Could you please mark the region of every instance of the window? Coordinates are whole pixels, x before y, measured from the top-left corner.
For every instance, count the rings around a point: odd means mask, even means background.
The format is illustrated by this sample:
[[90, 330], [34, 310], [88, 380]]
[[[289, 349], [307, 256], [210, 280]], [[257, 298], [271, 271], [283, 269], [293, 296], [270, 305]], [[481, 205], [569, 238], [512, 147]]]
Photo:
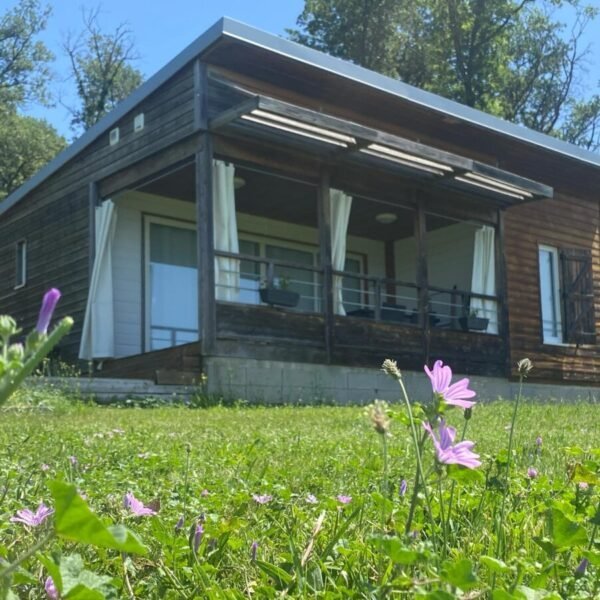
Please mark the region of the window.
[[541, 312], [543, 343], [559, 344], [563, 342], [562, 321], [560, 294], [558, 259], [558, 250], [552, 247], [540, 246], [539, 251], [539, 268]]
[[27, 244], [25, 240], [21, 240], [16, 243], [16, 266], [15, 285], [15, 289], [25, 286], [26, 280], [27, 254]]
[[595, 321], [593, 292], [591, 251], [584, 249], [559, 249], [555, 247], [539, 246], [540, 296], [543, 342], [551, 344], [569, 343], [574, 344], [595, 344]]

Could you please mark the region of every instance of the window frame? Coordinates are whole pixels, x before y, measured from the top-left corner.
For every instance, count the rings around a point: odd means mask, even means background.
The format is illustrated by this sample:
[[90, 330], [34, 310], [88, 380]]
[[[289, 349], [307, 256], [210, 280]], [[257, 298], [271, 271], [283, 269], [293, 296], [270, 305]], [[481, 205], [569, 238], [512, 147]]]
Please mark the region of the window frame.
[[[15, 282], [14, 289], [17, 290], [26, 286], [27, 280], [27, 241], [24, 237], [23, 239], [17, 240], [15, 244]], [[19, 274], [21, 275], [19, 279]]]
[[[152, 223], [189, 230], [193, 230], [197, 234], [195, 222], [183, 219], [168, 217], [145, 213], [142, 214], [143, 224], [143, 238], [142, 242], [143, 256], [143, 328], [144, 338], [142, 346], [145, 352], [150, 352], [157, 351], [151, 349], [151, 308], [152, 304], [150, 278], [150, 227]], [[172, 348], [177, 346], [169, 346]]]
[[[562, 288], [562, 280], [560, 270], [560, 248], [545, 244], [538, 244], [538, 272], [540, 323], [542, 342], [545, 345], [562, 346], [568, 345], [565, 341]], [[552, 255], [553, 259], [552, 272], [553, 281], [549, 282], [554, 284], [553, 295], [555, 317], [557, 318], [555, 325], [560, 334], [556, 336], [546, 336], [544, 325], [544, 315], [542, 295], [542, 265], [541, 256], [542, 252], [546, 252]]]

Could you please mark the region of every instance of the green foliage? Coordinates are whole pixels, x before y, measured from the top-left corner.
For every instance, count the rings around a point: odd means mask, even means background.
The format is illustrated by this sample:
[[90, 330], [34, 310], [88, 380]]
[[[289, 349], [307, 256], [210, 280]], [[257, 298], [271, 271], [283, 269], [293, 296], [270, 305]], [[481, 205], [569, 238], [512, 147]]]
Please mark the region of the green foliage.
[[70, 62], [72, 75], [75, 82], [80, 103], [79, 107], [71, 108], [73, 129], [77, 130], [90, 128], [142, 83], [143, 79], [141, 72], [130, 64], [136, 59], [132, 34], [126, 25], [121, 24], [111, 33], [104, 33], [98, 23], [98, 10], [83, 15], [84, 31], [77, 37], [68, 39], [64, 47]]
[[[49, 77], [48, 63], [54, 58], [44, 44], [35, 38], [44, 30], [50, 13], [50, 8], [42, 5], [39, 0], [19, 0], [15, 6], [0, 15], [0, 113], [13, 110], [27, 101], [36, 100], [44, 102], [47, 98], [46, 87]], [[5, 142], [6, 138], [0, 133], [0, 138]]]
[[67, 146], [63, 137], [59, 135], [53, 127], [43, 120], [21, 115], [11, 110], [0, 110], [0, 138], [2, 142], [0, 146], [0, 201], [23, 183]]
[[[580, 84], [586, 73], [586, 52], [582, 45], [582, 36], [599, 11], [576, 0], [451, 0], [416, 0], [412, 2], [341, 0], [305, 0], [304, 10], [297, 19], [298, 30], [289, 32], [292, 39], [391, 76], [430, 91], [545, 133], [555, 135], [593, 150], [600, 146], [600, 94], [582, 94]], [[574, 25], [570, 28], [561, 20], [558, 9], [571, 14]]]
[[[413, 532], [404, 533], [412, 487], [400, 498], [396, 484], [415, 470], [408, 427], [397, 415], [403, 409], [395, 403], [388, 442], [390, 487], [385, 495], [379, 490], [382, 470], [381, 438], [359, 408], [218, 407], [200, 411], [183, 407], [143, 410], [86, 406], [60, 412], [30, 411], [26, 416], [4, 412], [0, 421], [0, 467], [4, 517], [0, 522], [0, 555], [11, 563], [48, 534], [56, 535], [12, 573], [12, 597], [42, 598], [45, 578], [51, 576], [64, 598], [193, 598], [349, 598], [440, 598], [473, 597], [506, 599], [593, 598], [599, 594], [600, 539], [593, 529], [600, 495], [595, 483], [581, 488], [575, 477], [600, 476], [600, 453], [594, 448], [600, 435], [596, 404], [521, 405], [517, 423], [503, 537], [506, 559], [495, 556], [495, 530], [502, 490], [489, 483], [498, 468], [504, 474], [507, 467], [495, 458], [506, 446], [513, 403], [478, 403], [468, 424], [468, 438], [476, 440], [484, 477], [456, 480], [447, 547], [434, 551], [431, 538], [444, 536], [440, 497], [447, 508], [454, 478], [442, 477], [442, 496], [438, 492], [438, 475], [429, 440], [424, 447], [424, 466], [432, 501], [433, 529], [422, 497], [417, 504]], [[41, 528], [29, 528], [8, 519], [25, 506], [33, 509], [42, 499], [56, 511]], [[156, 516], [136, 517], [122, 507], [122, 497], [129, 489], [146, 504], [158, 497], [161, 505]], [[196, 554], [190, 546], [198, 521], [203, 521], [203, 537]], [[456, 409], [447, 411], [446, 418], [460, 430], [464, 418]], [[584, 555], [591, 563], [579, 580], [573, 574]], [[271, 494], [271, 502], [257, 504], [252, 494]], [[530, 480], [525, 473], [533, 465], [541, 475]], [[336, 499], [340, 493], [353, 497], [346, 506]], [[539, 434], [545, 439], [541, 451], [534, 442]], [[185, 523], [179, 531], [174, 526], [183, 514]], [[113, 523], [125, 523], [127, 528], [114, 529]], [[255, 561], [250, 549], [258, 541]], [[312, 493], [317, 503], [306, 501]]]

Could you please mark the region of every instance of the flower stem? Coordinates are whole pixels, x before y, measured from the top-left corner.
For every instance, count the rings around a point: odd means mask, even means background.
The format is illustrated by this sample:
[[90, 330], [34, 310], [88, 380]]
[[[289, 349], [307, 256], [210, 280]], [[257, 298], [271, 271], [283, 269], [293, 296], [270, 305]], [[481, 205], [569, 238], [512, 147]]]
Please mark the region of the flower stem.
[[[437, 555], [437, 548], [435, 528], [435, 521], [434, 521], [430, 498], [428, 491], [422, 463], [421, 452], [421, 445], [420, 445], [410, 402], [402, 377], [401, 376], [397, 378], [401, 389], [408, 413], [416, 456], [417, 464], [417, 474], [423, 484], [423, 489], [432, 528], [432, 540], [435, 551]], [[415, 489], [418, 482], [415, 480]]]
[[[449, 528], [451, 514], [452, 512], [454, 496], [456, 482], [454, 479], [452, 482], [448, 507], [446, 519], [446, 523]], [[469, 421], [465, 419], [464, 423], [461, 437], [460, 442], [464, 441]], [[445, 541], [447, 544], [447, 539]]]
[[36, 552], [48, 543], [55, 535], [54, 531], [50, 531], [50, 532], [30, 548], [22, 555], [0, 572], [0, 582], [2, 582], [10, 575], [17, 570], [19, 566], [29, 558], [36, 554]]
[[[512, 450], [516, 418], [519, 406], [522, 396], [522, 392], [524, 376], [521, 373], [519, 380], [519, 389], [516, 401], [514, 407], [512, 417], [509, 437], [505, 484], [500, 507], [500, 517], [498, 523], [497, 532], [496, 557], [500, 559], [500, 553], [502, 542], [502, 533], [504, 529], [505, 504], [509, 486], [512, 457]], [[505, 551], [505, 547], [503, 547], [502, 558], [504, 558]]]

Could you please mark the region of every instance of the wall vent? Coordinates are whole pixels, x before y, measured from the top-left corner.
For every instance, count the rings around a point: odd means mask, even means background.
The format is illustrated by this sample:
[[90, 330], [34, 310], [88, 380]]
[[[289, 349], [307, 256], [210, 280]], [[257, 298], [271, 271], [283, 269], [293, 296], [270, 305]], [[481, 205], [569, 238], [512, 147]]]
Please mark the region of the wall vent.
[[138, 132], [142, 130], [144, 127], [144, 113], [140, 113], [135, 116], [134, 121], [134, 132]]
[[117, 127], [113, 129], [112, 129], [109, 134], [109, 142], [111, 146], [116, 144], [119, 142], [120, 136], [119, 128]]

